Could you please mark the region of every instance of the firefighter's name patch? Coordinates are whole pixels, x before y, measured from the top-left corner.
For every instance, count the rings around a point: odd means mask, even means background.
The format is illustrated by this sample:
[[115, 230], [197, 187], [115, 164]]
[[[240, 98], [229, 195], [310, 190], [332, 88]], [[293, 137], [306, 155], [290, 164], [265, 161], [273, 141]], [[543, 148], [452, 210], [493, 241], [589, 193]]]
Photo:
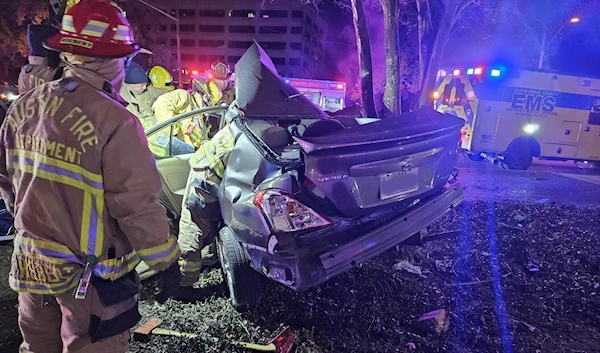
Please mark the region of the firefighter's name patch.
[[16, 279], [20, 281], [35, 282], [41, 284], [58, 284], [63, 282], [70, 277], [78, 270], [78, 266], [73, 264], [67, 265], [59, 265], [28, 256], [18, 255], [13, 256], [13, 271], [12, 276]]
[[70, 38], [65, 37], [60, 40], [61, 45], [62, 44], [75, 46], [82, 47], [88, 49], [90, 49], [95, 45], [91, 42], [86, 40]]

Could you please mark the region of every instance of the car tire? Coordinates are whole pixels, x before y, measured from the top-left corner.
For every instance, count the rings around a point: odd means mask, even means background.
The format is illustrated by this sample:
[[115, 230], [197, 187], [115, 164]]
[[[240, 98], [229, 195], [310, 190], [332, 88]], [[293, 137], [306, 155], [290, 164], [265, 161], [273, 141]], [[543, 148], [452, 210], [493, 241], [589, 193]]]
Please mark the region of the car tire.
[[504, 155], [504, 163], [509, 169], [514, 170], [527, 170], [532, 163], [533, 155], [530, 147], [527, 143], [523, 142], [512, 143], [511, 145]]
[[593, 161], [592, 163], [594, 167], [599, 168], [600, 168], [600, 161]]
[[259, 304], [262, 297], [263, 281], [262, 275], [257, 272], [251, 267], [247, 252], [242, 246], [231, 229], [226, 226], [220, 230], [217, 240], [217, 250], [220, 259], [224, 280], [229, 290], [231, 302], [235, 309], [239, 311], [245, 311]]

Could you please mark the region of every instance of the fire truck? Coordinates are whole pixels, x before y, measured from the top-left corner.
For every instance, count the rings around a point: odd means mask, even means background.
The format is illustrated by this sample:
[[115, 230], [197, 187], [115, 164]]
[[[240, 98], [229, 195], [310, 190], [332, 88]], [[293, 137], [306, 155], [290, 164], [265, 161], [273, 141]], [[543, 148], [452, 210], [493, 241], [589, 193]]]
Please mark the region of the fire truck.
[[462, 133], [462, 147], [472, 160], [489, 160], [495, 163], [501, 163], [510, 169], [525, 170], [531, 165], [533, 157], [544, 159], [584, 161], [600, 166], [600, 79], [574, 76], [544, 71], [510, 69], [504, 66], [456, 68], [449, 70], [439, 70], [433, 96], [436, 111], [461, 117], [466, 121]]
[[[301, 93], [308, 98], [316, 105], [325, 111], [330, 112], [334, 112], [343, 109], [345, 105], [346, 86], [345, 82], [335, 81], [319, 80], [292, 78], [285, 78], [286, 82], [295, 88]], [[201, 78], [208, 80], [212, 78], [210, 71], [200, 73], [196, 70], [186, 70], [185, 74], [188, 75], [188, 87], [192, 78]], [[235, 81], [235, 74], [232, 74], [230, 80]]]
[[343, 109], [345, 106], [346, 83], [337, 81], [315, 80], [291, 78], [286, 78], [286, 82], [295, 88], [301, 93], [308, 98], [316, 105], [322, 108], [324, 111], [333, 112]]

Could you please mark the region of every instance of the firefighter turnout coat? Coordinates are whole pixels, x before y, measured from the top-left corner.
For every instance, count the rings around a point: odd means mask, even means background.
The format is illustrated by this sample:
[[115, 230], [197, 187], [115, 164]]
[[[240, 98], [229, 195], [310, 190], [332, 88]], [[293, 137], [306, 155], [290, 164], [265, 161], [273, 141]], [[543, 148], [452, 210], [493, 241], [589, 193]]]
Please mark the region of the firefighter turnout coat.
[[179, 249], [176, 239], [171, 235], [164, 208], [159, 204], [156, 197], [161, 187], [161, 181], [138, 119], [127, 111], [122, 100], [109, 83], [85, 70], [70, 67], [65, 70], [65, 78], [42, 85], [24, 95], [11, 106], [0, 131], [0, 191], [10, 212], [15, 216], [15, 224], [18, 234], [15, 240], [9, 284], [15, 291], [55, 295], [69, 291], [77, 286], [85, 273], [104, 279], [115, 280], [132, 271], [142, 258], [152, 268], [159, 271], [165, 269], [179, 257]]
[[44, 57], [32, 56], [28, 56], [28, 63], [21, 68], [18, 81], [18, 86], [19, 94], [22, 95], [28, 92], [34, 88], [47, 82], [59, 79], [63, 73], [63, 65], [56, 68], [49, 67], [48, 59]]
[[131, 88], [124, 82], [120, 92], [121, 95], [127, 103], [127, 109], [139, 118], [145, 131], [146, 130], [156, 124], [156, 120], [152, 106], [159, 96], [172, 91], [165, 88], [158, 88], [151, 85], [148, 85], [146, 90], [142, 94], [137, 94], [131, 90]]
[[[165, 121], [177, 115], [189, 112], [195, 109], [206, 107], [208, 105], [202, 99], [199, 93], [194, 92], [190, 93], [185, 90], [179, 89], [166, 93], [157, 98], [152, 107], [158, 123]], [[197, 124], [192, 128], [192, 124], [187, 120], [183, 120], [175, 124], [173, 134], [183, 141], [197, 148], [207, 139], [210, 128], [205, 122], [203, 117], [198, 117]]]

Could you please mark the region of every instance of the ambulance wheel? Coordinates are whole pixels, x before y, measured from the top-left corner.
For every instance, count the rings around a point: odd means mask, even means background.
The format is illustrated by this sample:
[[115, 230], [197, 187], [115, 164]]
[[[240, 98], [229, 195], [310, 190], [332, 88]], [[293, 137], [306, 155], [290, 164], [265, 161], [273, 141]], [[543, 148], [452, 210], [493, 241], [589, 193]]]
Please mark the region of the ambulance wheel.
[[255, 271], [250, 265], [250, 261], [246, 251], [237, 239], [235, 235], [227, 226], [221, 229], [217, 238], [217, 251], [220, 258], [224, 279], [229, 290], [231, 302], [235, 309], [239, 311], [245, 311], [259, 304], [262, 296], [262, 275]]
[[514, 170], [527, 170], [532, 163], [533, 154], [530, 147], [527, 143], [523, 142], [512, 143], [511, 145], [504, 155], [504, 162], [509, 169]]

